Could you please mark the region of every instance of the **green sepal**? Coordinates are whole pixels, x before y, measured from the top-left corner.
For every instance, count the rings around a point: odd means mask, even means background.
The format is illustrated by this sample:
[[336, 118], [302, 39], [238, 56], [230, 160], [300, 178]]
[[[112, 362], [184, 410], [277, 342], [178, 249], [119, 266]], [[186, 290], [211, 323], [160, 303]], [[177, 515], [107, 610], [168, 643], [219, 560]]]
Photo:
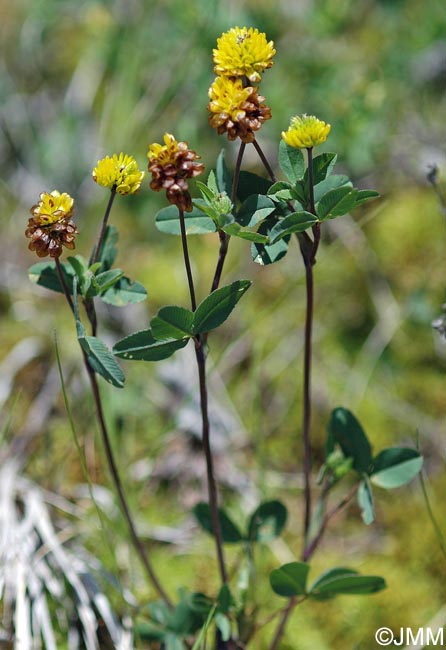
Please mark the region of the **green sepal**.
[[[230, 544], [242, 542], [244, 538], [242, 534], [236, 525], [222, 508], [218, 508], [218, 513], [222, 538], [223, 542]], [[208, 502], [200, 502], [194, 506], [193, 513], [198, 522], [203, 529], [204, 530], [212, 535], [214, 535], [210, 508]]]
[[193, 330], [194, 314], [190, 310], [177, 306], [167, 306], [160, 309], [155, 317], [151, 321], [151, 332], [156, 340], [182, 339], [193, 336]]
[[301, 562], [292, 562], [283, 565], [279, 568], [272, 571], [270, 575], [270, 583], [273, 590], [276, 594], [285, 597], [291, 597], [306, 594], [306, 585], [310, 567], [307, 563]]
[[150, 329], [146, 329], [134, 333], [117, 342], [113, 348], [113, 353], [117, 356], [129, 360], [156, 361], [162, 360], [172, 356], [174, 352], [186, 346], [189, 339], [174, 340], [176, 339], [162, 341], [155, 339]]
[[277, 223], [275, 227], [270, 232], [270, 243], [273, 244], [287, 236], [293, 233], [302, 232], [313, 226], [318, 222], [318, 218], [314, 215], [305, 211], [297, 212], [289, 215]]
[[194, 314], [194, 319], [193, 328], [194, 334], [206, 333], [218, 327], [227, 319], [237, 303], [251, 285], [251, 281], [247, 280], [238, 280], [229, 285], [223, 287], [214, 291], [201, 302]]

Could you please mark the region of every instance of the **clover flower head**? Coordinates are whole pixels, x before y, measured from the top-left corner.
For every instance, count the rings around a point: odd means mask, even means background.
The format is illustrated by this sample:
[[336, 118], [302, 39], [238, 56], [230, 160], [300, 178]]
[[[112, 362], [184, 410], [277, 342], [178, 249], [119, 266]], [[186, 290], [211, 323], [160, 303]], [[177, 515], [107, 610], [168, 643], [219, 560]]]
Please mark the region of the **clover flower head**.
[[290, 126], [287, 131], [282, 132], [282, 137], [288, 145], [297, 148], [311, 148], [325, 142], [331, 129], [331, 125], [315, 117], [304, 114], [301, 116], [295, 116], [291, 118]]
[[150, 186], [155, 192], [165, 189], [168, 200], [182, 210], [190, 212], [192, 208], [192, 201], [188, 189], [187, 179], [197, 176], [204, 171], [204, 164], [196, 162], [200, 157], [197, 153], [189, 148], [187, 142], [177, 141], [172, 134], [164, 133], [164, 144], [154, 143], [149, 146], [148, 155], [149, 163], [148, 168], [152, 175]]
[[240, 28], [236, 26], [224, 33], [217, 40], [217, 48], [213, 49], [214, 71], [217, 75], [235, 77], [246, 76], [251, 83], [258, 83], [261, 79], [261, 73], [273, 65], [273, 57], [276, 52], [273, 41], [267, 41], [265, 33], [261, 32], [256, 28]]
[[209, 90], [210, 101], [208, 107], [210, 114], [209, 120], [212, 127], [217, 129], [218, 134], [227, 133], [228, 140], [234, 140], [238, 137], [245, 143], [252, 142], [255, 138], [254, 132], [262, 126], [263, 122], [271, 118], [271, 110], [264, 102], [264, 97], [258, 95], [257, 88], [250, 86], [244, 87], [241, 78], [223, 77], [216, 78]]
[[145, 174], [145, 172], [139, 170], [137, 163], [133, 156], [128, 155], [121, 152], [119, 155], [115, 154], [111, 157], [108, 156], [98, 161], [97, 166], [93, 169], [92, 174], [94, 181], [100, 185], [114, 190], [121, 195], [133, 194], [139, 189]]
[[33, 206], [30, 211], [32, 216], [28, 221], [28, 226], [24, 235], [31, 240], [28, 247], [31, 251], [35, 251], [39, 257], [45, 257], [49, 255], [57, 259], [61, 254], [64, 246], [71, 250], [75, 248], [74, 240], [78, 231], [71, 217], [73, 212], [74, 200], [69, 194], [54, 190], [50, 193], [45, 192], [41, 194], [39, 202]]

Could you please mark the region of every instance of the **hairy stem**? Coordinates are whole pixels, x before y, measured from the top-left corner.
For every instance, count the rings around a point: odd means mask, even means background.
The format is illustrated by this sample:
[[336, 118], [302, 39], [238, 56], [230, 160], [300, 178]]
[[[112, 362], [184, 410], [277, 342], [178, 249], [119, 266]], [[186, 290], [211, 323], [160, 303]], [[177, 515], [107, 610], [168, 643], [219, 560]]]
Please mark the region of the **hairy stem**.
[[[200, 404], [202, 419], [202, 440], [206, 463], [208, 494], [208, 498], [213, 532], [215, 539], [217, 556], [221, 580], [224, 585], [227, 581], [227, 573], [224, 559], [222, 535], [218, 510], [218, 496], [213, 464], [213, 459], [210, 441], [210, 426], [208, 410], [208, 398], [206, 376], [206, 357], [204, 348], [205, 344], [204, 337], [199, 335], [194, 338], [196, 358], [199, 378]], [[178, 207], [179, 213], [184, 260], [188, 281], [192, 310], [196, 311], [196, 301], [194, 284], [191, 269], [183, 211]]]
[[[211, 292], [215, 291], [219, 286], [224, 265], [229, 246], [230, 236], [222, 230], [219, 230], [220, 246], [217, 264], [211, 288]], [[246, 145], [245, 143], [241, 142], [236, 162], [234, 173], [231, 196], [231, 202], [233, 206], [233, 210], [235, 210], [240, 173], [242, 161]]]
[[[106, 455], [106, 459], [120, 504], [122, 512], [127, 523], [133, 545], [138, 554], [146, 572], [155, 590], [168, 606], [172, 608], [172, 603], [160, 583], [155, 573], [144, 546], [141, 541], [136, 531], [136, 527], [128, 505], [114, 456], [108, 431], [105, 420], [101, 397], [95, 373], [89, 364], [85, 351], [81, 348], [84, 363], [90, 382], [102, 439]], [[67, 301], [74, 315], [75, 312], [72, 299], [64, 279], [59, 259], [56, 257], [56, 269]]]
[[108, 220], [111, 210], [116, 194], [116, 188], [114, 185], [111, 189], [111, 193], [106, 208], [102, 222], [101, 228], [98, 239], [91, 261], [91, 265], [97, 262], [100, 254], [104, 239], [106, 231]]

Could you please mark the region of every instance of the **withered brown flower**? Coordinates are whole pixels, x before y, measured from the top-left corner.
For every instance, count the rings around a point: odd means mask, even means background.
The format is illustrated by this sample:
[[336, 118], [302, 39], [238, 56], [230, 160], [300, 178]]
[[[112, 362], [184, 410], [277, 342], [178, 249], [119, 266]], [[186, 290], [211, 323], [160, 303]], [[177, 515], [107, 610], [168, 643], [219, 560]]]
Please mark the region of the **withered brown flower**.
[[172, 134], [165, 133], [164, 138], [164, 145], [156, 143], [150, 145], [148, 153], [149, 163], [148, 168], [152, 175], [150, 186], [153, 190], [158, 191], [165, 189], [168, 200], [182, 210], [188, 212], [192, 211], [192, 201], [188, 189], [187, 179], [197, 176], [204, 171], [204, 165], [195, 161], [200, 158], [195, 151], [189, 149], [187, 142], [177, 142]]

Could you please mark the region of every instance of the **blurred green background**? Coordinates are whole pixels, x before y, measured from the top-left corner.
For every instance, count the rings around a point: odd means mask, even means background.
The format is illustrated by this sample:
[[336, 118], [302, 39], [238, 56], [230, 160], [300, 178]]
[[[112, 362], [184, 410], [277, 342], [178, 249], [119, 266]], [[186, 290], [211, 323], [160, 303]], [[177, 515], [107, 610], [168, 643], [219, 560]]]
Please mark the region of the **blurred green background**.
[[[261, 88], [274, 115], [257, 137], [275, 167], [279, 137], [293, 113], [313, 113], [333, 125], [325, 150], [339, 152], [338, 170], [348, 173], [360, 187], [378, 188], [383, 198], [353, 216], [340, 219], [327, 226], [315, 273], [316, 287], [313, 432], [315, 465], [322, 461], [325, 428], [331, 409], [340, 404], [355, 411], [376, 447], [413, 443], [417, 437], [425, 458], [429, 492], [443, 529], [445, 516], [446, 345], [431, 327], [445, 299], [445, 227], [437, 199], [425, 178], [430, 165], [437, 164], [444, 180], [446, 129], [446, 10], [442, 0], [300, 0], [221, 2], [215, 0], [159, 1], [0, 0], [1, 68], [0, 204], [1, 208], [0, 311], [2, 337], [0, 352], [2, 420], [13, 417], [3, 447], [10, 448], [14, 440], [26, 440], [26, 471], [45, 487], [72, 497], [83, 478], [67, 425], [55, 367], [53, 332], [56, 328], [79, 432], [84, 437], [88, 463], [95, 481], [108, 482], [96, 436], [92, 404], [86, 399], [73, 327], [62, 299], [30, 284], [26, 269], [34, 261], [23, 235], [30, 209], [41, 191], [66, 191], [75, 197], [79, 252], [88, 256], [108, 195], [91, 181], [91, 170], [100, 156], [121, 151], [133, 154], [145, 169], [147, 147], [168, 131], [189, 142], [210, 170], [222, 146], [232, 167], [237, 146], [216, 135], [207, 124], [207, 90], [213, 79], [212, 52], [217, 37], [233, 25], [258, 27], [274, 40], [277, 52], [273, 68], [265, 73]], [[284, 543], [262, 553], [260, 564], [266, 569], [257, 592], [264, 614], [282, 602], [269, 591], [265, 572], [299, 553], [301, 512], [300, 405], [304, 285], [301, 260], [296, 245], [278, 265], [262, 268], [252, 263], [248, 243], [232, 241], [224, 281], [249, 276], [255, 283], [230, 321], [211, 341], [211, 390], [216, 427], [217, 464], [227, 505], [241, 522], [260, 498], [284, 498], [292, 516]], [[195, 431], [194, 371], [185, 355], [162, 365], [126, 365], [127, 387], [122, 392], [102, 387], [122, 471], [142, 528], [151, 538], [157, 564], [172, 592], [181, 584], [212, 592], [217, 582], [210, 541], [197, 531], [186, 512], [205, 493], [202, 461]], [[365, 530], [355, 507], [339, 517], [314, 560], [314, 573], [338, 563], [387, 577], [389, 589], [371, 598], [348, 597], [297, 609], [282, 647], [295, 649], [371, 648], [376, 627], [426, 626], [444, 604], [445, 564], [426, 513], [418, 482], [379, 497], [376, 523]], [[165, 198], [150, 192], [147, 181], [137, 196], [117, 199], [111, 219], [121, 232], [119, 265], [148, 288], [148, 302], [122, 310], [101, 307], [102, 333], [109, 343], [146, 324], [159, 307], [169, 303], [188, 304], [179, 239], [158, 233], [153, 218]], [[121, 578], [142, 598], [149, 595], [125, 541], [125, 530], [117, 517], [106, 532], [115, 545]], [[199, 295], [208, 290], [219, 246], [214, 236], [190, 238]], [[114, 571], [93, 509], [81, 528], [85, 542]], [[243, 168], [263, 174], [253, 147], [247, 147]]]

